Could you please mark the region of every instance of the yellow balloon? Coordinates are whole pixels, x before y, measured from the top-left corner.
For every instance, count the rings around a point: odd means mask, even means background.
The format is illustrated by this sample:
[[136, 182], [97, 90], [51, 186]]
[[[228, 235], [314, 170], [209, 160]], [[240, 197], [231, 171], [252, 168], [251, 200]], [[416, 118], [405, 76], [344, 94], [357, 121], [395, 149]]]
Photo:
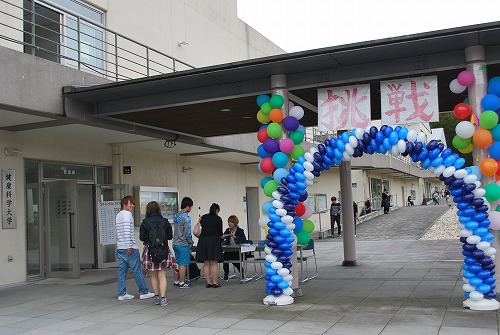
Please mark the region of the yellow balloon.
[[270, 118], [269, 115], [266, 115], [262, 113], [263, 112], [259, 110], [257, 114], [257, 119], [260, 123], [265, 124], [269, 123], [270, 122]]
[[268, 235], [269, 227], [266, 225], [264, 229], [265, 231], [266, 237]]
[[470, 144], [464, 149], [458, 149], [458, 151], [464, 154], [465, 154], [469, 153], [473, 151], [473, 147], [472, 143]]

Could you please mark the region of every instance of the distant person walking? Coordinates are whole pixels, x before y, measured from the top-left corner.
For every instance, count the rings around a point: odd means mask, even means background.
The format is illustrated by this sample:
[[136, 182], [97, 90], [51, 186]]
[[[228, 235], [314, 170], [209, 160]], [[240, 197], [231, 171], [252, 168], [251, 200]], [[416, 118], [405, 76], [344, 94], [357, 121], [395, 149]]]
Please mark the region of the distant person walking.
[[341, 236], [341, 211], [342, 207], [335, 196], [334, 195], [331, 199], [330, 215], [331, 223], [331, 236], [333, 237], [335, 236], [334, 231], [334, 227], [336, 223], [337, 225], [338, 236]]
[[414, 201], [413, 201], [411, 196], [408, 196], [407, 202], [408, 204], [408, 206], [414, 206]]
[[384, 189], [383, 193], [382, 194], [382, 199], [381, 204], [383, 208], [384, 212], [384, 214], [389, 214], [390, 202], [390, 193], [388, 189]]

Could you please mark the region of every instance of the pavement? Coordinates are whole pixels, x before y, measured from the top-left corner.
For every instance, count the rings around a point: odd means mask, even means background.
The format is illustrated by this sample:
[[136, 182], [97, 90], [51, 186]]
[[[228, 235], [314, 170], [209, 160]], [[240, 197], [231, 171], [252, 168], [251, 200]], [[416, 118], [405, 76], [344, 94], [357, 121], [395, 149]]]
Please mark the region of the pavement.
[[[387, 215], [382, 215], [358, 225], [356, 244], [356, 255], [360, 265], [355, 267], [342, 267], [343, 255], [342, 238], [330, 238], [316, 241], [315, 248], [319, 269], [319, 277], [301, 285], [303, 296], [295, 298], [294, 304], [283, 306], [263, 305], [265, 281], [261, 280], [241, 284], [235, 279], [221, 282], [222, 288], [206, 288], [202, 279], [194, 282], [192, 289], [180, 289], [172, 285], [172, 272], [167, 272], [169, 283], [167, 294], [169, 304], [165, 307], [154, 306], [152, 300], [139, 300], [134, 279], [127, 280], [128, 292], [136, 295], [135, 300], [117, 301], [116, 269], [83, 272], [80, 279], [60, 279], [52, 278], [22, 285], [0, 288], [0, 334], [184, 334], [260, 335], [349, 334], [399, 334], [480, 335], [499, 334], [498, 311], [473, 311], [462, 307], [463, 298], [461, 267], [463, 261], [461, 243], [457, 240], [424, 241], [418, 239], [435, 220], [449, 209], [447, 205], [432, 206], [399, 207]], [[310, 272], [314, 264], [311, 259], [307, 267]]]

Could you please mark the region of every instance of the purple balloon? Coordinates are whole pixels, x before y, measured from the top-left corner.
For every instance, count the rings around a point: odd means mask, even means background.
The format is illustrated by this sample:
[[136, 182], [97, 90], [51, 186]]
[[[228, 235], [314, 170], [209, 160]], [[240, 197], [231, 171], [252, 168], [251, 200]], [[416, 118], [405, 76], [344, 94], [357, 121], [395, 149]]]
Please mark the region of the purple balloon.
[[304, 194], [300, 195], [300, 197], [298, 199], [299, 202], [303, 202], [308, 198], [308, 194], [306, 191]]
[[285, 129], [289, 131], [293, 131], [297, 130], [299, 126], [299, 122], [295, 117], [291, 116], [286, 116], [282, 121], [282, 125]]
[[264, 149], [267, 153], [272, 154], [273, 154], [280, 151], [279, 144], [277, 140], [273, 139], [268, 139], [264, 141], [263, 146]]

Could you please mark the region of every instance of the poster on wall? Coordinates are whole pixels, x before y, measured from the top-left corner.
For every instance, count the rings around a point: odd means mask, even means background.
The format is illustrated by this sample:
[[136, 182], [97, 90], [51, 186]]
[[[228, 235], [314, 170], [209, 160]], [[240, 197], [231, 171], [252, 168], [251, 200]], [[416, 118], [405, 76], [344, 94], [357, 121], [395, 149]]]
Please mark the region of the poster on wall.
[[121, 201], [103, 201], [99, 203], [99, 220], [98, 218], [100, 245], [110, 245], [116, 243], [116, 216], [120, 211], [121, 205]]
[[17, 228], [16, 201], [16, 189], [15, 170], [2, 170], [1, 177], [2, 175], [2, 195], [1, 199], [2, 203], [2, 229], [12, 229]]

